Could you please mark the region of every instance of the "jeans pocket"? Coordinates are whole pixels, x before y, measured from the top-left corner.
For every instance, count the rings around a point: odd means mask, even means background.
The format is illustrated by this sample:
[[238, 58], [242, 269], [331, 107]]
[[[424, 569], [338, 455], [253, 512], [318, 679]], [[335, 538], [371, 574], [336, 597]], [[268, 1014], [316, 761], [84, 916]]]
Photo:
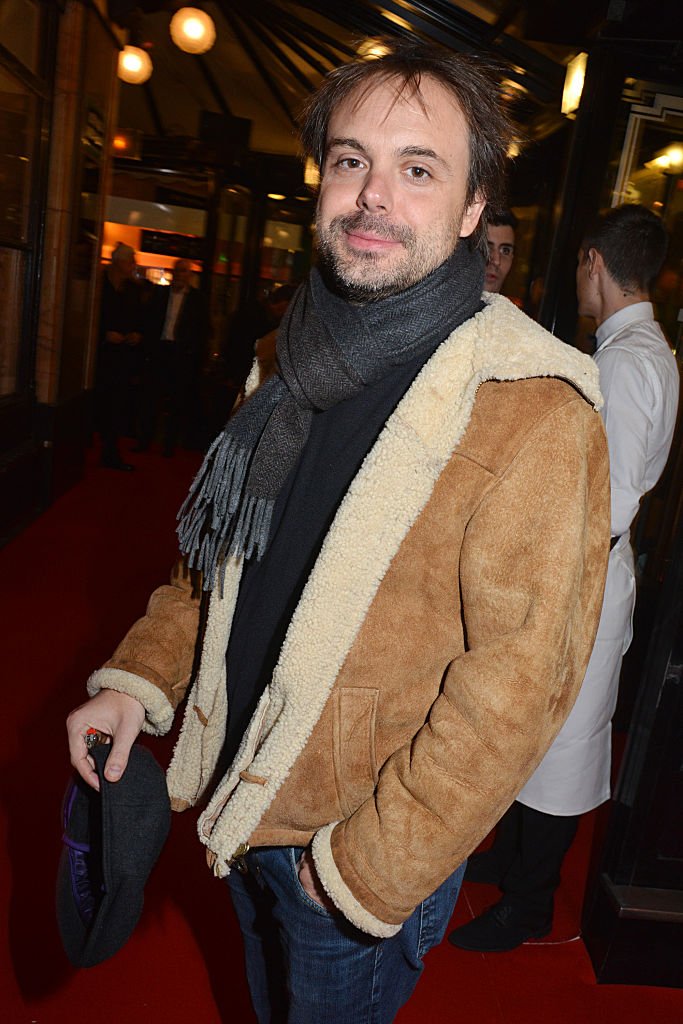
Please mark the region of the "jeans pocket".
[[421, 960], [428, 951], [442, 941], [456, 903], [462, 882], [466, 865], [466, 860], [436, 891], [421, 904], [420, 911], [420, 924], [417, 948], [417, 957]]
[[299, 902], [323, 917], [334, 920], [338, 915], [320, 904], [307, 893], [302, 884], [299, 877], [298, 865], [300, 858], [304, 851], [304, 848], [294, 847], [285, 848], [289, 859], [291, 871], [293, 891], [295, 896]]

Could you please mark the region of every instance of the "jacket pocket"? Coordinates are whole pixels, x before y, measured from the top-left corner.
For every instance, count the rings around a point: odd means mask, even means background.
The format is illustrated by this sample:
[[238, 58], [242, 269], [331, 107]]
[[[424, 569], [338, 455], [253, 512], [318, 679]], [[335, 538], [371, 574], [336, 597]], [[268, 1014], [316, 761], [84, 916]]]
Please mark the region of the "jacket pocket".
[[347, 817], [373, 792], [377, 782], [375, 750], [375, 735], [378, 695], [378, 690], [370, 688], [350, 688], [342, 687], [335, 693], [334, 738], [334, 760], [335, 782], [342, 812]]

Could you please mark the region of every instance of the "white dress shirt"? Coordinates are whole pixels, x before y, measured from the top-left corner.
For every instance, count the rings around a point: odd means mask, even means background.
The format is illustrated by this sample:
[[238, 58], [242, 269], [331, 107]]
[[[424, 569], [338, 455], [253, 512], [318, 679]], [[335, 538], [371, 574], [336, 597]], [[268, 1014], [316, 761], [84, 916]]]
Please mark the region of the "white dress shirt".
[[161, 337], [164, 340], [175, 341], [175, 331], [177, 322], [187, 291], [183, 289], [176, 290], [170, 287], [166, 315]]
[[608, 440], [610, 463], [612, 536], [621, 536], [629, 531], [642, 498], [657, 482], [665, 466], [673, 437], [679, 399], [679, 374], [674, 356], [659, 325], [654, 319], [652, 303], [640, 302], [619, 310], [602, 323], [596, 331], [597, 347], [595, 360], [600, 370], [600, 384], [605, 403], [602, 412]]

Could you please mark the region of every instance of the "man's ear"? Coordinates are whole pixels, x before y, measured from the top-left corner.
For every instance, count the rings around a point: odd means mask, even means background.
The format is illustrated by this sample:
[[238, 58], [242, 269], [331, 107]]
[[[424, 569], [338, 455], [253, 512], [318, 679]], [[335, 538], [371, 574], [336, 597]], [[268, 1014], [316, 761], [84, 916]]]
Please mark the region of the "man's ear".
[[604, 270], [604, 261], [600, 252], [596, 248], [590, 247], [586, 255], [588, 266], [589, 276], [594, 277]]
[[486, 201], [476, 196], [475, 200], [465, 209], [460, 230], [460, 237], [469, 237], [475, 230], [479, 222], [482, 213], [486, 205]]

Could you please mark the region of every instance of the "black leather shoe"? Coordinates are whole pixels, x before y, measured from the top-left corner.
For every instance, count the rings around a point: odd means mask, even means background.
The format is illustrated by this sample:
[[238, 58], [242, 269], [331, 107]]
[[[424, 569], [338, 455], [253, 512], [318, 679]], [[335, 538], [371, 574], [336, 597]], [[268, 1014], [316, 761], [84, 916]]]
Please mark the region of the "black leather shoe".
[[529, 923], [523, 911], [501, 901], [470, 922], [454, 930], [448, 937], [449, 943], [461, 949], [480, 952], [506, 952], [514, 949], [530, 939], [539, 939], [549, 934], [552, 925], [552, 921], [534, 925]]
[[101, 465], [103, 468], [107, 468], [125, 472], [129, 472], [134, 470], [135, 466], [122, 460], [102, 460]]
[[495, 861], [488, 850], [478, 854], [472, 854], [468, 859], [464, 880], [468, 882], [482, 883], [494, 885], [499, 885], [502, 879], [501, 874]]

